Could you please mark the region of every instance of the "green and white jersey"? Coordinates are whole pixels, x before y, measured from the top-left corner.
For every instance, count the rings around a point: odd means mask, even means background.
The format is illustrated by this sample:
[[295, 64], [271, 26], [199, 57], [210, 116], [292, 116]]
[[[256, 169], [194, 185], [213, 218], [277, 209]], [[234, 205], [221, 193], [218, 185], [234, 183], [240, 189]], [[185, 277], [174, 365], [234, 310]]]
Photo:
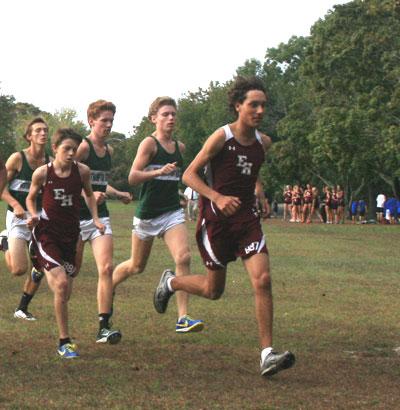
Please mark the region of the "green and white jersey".
[[[111, 169], [111, 156], [106, 144], [106, 152], [103, 157], [99, 157], [96, 153], [90, 138], [85, 138], [89, 146], [89, 154], [87, 159], [81, 162], [90, 167], [90, 178], [93, 191], [107, 192], [106, 190]], [[89, 220], [93, 218], [82, 196], [81, 201], [80, 220]], [[109, 212], [105, 201], [103, 203], [97, 206], [98, 214], [99, 217], [109, 217]]]
[[[19, 203], [23, 207], [25, 211], [27, 210], [26, 205], [26, 199], [28, 195], [30, 188], [32, 179], [32, 175], [34, 171], [30, 166], [28, 162], [25, 154], [23, 150], [19, 152], [22, 158], [22, 166], [20, 171], [16, 173], [13, 179], [9, 183], [8, 188], [10, 193]], [[37, 200], [37, 206], [40, 210], [41, 204], [41, 195], [38, 195]], [[45, 153], [45, 163], [49, 163], [49, 156]], [[13, 212], [15, 210], [9, 204], [7, 209]]]
[[182, 172], [183, 162], [182, 156], [180, 152], [178, 143], [175, 139], [175, 152], [171, 154], [165, 150], [156, 138], [153, 137], [157, 145], [157, 150], [156, 154], [152, 159], [150, 163], [146, 166], [145, 171], [149, 171], [159, 169], [168, 163], [176, 163], [177, 168], [175, 172], [157, 177], [144, 183], [141, 188], [139, 198], [139, 203], [136, 209], [136, 216], [141, 219], [151, 219], [170, 211], [178, 210], [180, 206], [178, 187]]

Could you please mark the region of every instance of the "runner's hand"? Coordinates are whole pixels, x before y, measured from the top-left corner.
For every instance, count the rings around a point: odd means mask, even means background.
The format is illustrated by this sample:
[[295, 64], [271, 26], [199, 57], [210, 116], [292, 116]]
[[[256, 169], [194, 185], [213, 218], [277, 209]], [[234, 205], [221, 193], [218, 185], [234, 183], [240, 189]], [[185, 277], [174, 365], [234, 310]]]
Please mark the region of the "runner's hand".
[[99, 221], [101, 220], [96, 219], [95, 218], [94, 223], [96, 227], [100, 232], [103, 235], [105, 231], [105, 226], [104, 224]]
[[219, 195], [216, 200], [215, 203], [218, 209], [222, 212], [224, 216], [230, 216], [237, 212], [241, 205], [241, 200], [237, 197], [231, 196]]

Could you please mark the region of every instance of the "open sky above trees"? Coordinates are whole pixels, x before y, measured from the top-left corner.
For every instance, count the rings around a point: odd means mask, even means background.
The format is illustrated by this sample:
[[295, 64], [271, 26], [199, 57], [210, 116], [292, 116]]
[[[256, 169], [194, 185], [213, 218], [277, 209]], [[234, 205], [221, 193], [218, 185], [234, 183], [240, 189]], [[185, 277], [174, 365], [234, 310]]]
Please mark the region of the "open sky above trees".
[[211, 81], [225, 82], [233, 76], [238, 66], [251, 58], [264, 59], [266, 49], [288, 41], [291, 36], [307, 36], [313, 23], [327, 14], [334, 4], [344, 4], [349, 0], [253, 0], [248, 5], [239, 0], [206, 0], [199, 2], [178, 0], [167, 2], [160, 0], [145, 1], [69, 0], [14, 0], [2, 3], [0, 10], [2, 18], [0, 26], [0, 90], [15, 97], [18, 102], [28, 102], [45, 111], [53, 113], [67, 107], [76, 111], [78, 120], [86, 122], [86, 109], [89, 102], [102, 98], [113, 101], [117, 107], [114, 130], [128, 135], [146, 113], [149, 105], [158, 95], [169, 95], [177, 99], [190, 90], [208, 86]]

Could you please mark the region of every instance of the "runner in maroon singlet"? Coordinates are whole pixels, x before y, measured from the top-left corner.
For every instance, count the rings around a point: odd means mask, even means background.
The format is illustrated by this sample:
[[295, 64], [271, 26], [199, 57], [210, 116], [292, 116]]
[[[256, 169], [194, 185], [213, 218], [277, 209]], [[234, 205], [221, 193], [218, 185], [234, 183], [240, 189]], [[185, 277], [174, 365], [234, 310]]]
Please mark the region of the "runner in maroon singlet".
[[[200, 252], [207, 269], [207, 275], [175, 276], [174, 272], [167, 269], [163, 274], [154, 295], [154, 306], [159, 313], [165, 313], [169, 299], [175, 291], [180, 290], [210, 299], [219, 299], [224, 291], [228, 263], [240, 256], [250, 277], [255, 295], [255, 305], [261, 348], [261, 375], [268, 376], [292, 366], [295, 360], [292, 352], [276, 353], [272, 347], [272, 323], [273, 319], [271, 282], [268, 253], [259, 218], [254, 207], [254, 191], [265, 214], [267, 210], [262, 185], [259, 179], [259, 170], [264, 160], [264, 154], [271, 144], [271, 139], [256, 130], [262, 121], [266, 102], [265, 90], [262, 82], [257, 78], [248, 78], [238, 77], [230, 91], [230, 105], [237, 117], [236, 121], [217, 130], [208, 139], [201, 150], [183, 175], [183, 182], [201, 195], [201, 204], [197, 230], [197, 240]], [[199, 175], [207, 164], [206, 184]]]
[[[55, 161], [36, 169], [32, 176], [32, 181], [26, 204], [31, 216], [26, 223], [32, 230], [32, 244], [35, 255], [33, 261], [37, 269], [44, 270], [49, 286], [54, 294], [55, 313], [60, 337], [58, 353], [62, 358], [74, 358], [79, 356], [76, 345], [71, 342], [68, 331], [68, 309], [67, 305], [72, 288], [72, 278], [75, 273], [75, 252], [80, 230], [79, 223], [80, 197], [83, 189], [89, 209], [92, 213], [94, 222], [100, 231], [104, 232], [104, 225], [98, 220], [96, 203], [90, 183], [90, 170], [86, 165], [73, 161], [82, 138], [71, 129], [59, 129], [52, 138], [52, 146], [55, 156]], [[42, 189], [42, 209], [39, 217], [35, 200]]]
[[286, 185], [283, 194], [284, 205], [283, 220], [286, 220], [287, 216], [288, 216], [289, 219], [291, 219], [292, 193], [292, 189], [290, 185]]
[[302, 223], [307, 222], [307, 223], [311, 223], [311, 211], [313, 199], [312, 188], [310, 184], [307, 184], [303, 196], [304, 202], [303, 206], [302, 219]]

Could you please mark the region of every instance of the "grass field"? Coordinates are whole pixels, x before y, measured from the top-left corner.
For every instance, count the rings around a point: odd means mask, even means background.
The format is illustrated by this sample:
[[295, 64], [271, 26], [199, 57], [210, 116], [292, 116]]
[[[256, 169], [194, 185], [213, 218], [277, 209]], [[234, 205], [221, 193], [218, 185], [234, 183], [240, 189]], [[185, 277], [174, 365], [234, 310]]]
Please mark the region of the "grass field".
[[[252, 292], [249, 281], [239, 261], [230, 265], [225, 294], [219, 301], [211, 301], [191, 297], [190, 312], [194, 317], [205, 319], [206, 329], [200, 334], [175, 335], [176, 308], [173, 299], [165, 315], [156, 314], [152, 304], [153, 291], [164, 268], [173, 266], [161, 240], [156, 241], [146, 272], [132, 278], [119, 287], [115, 303], [114, 324], [123, 331], [123, 339], [119, 345], [96, 345], [97, 319], [96, 296], [97, 272], [88, 246], [81, 274], [75, 281], [70, 307], [71, 334], [80, 348], [81, 358], [71, 361], [63, 361], [56, 356], [57, 334], [53, 312], [52, 296], [44, 280], [29, 309], [40, 319], [36, 322], [25, 322], [13, 318], [13, 311], [19, 301], [23, 279], [11, 277], [5, 268], [4, 257], [0, 256], [1, 287], [0, 320], [0, 409], [264, 409], [399, 409], [400, 352], [395, 349], [400, 347], [400, 267], [399, 260], [400, 226], [291, 224], [272, 219], [264, 226], [271, 257], [275, 311], [274, 345], [278, 350], [289, 349], [296, 353], [297, 363], [292, 369], [278, 374], [267, 380], [260, 377], [257, 329], [254, 317]], [[115, 239], [115, 263], [129, 257], [132, 207], [110, 203]], [[193, 238], [194, 226], [190, 223], [193, 272], [202, 272], [203, 268]], [[3, 216], [4, 204], [0, 204]]]

